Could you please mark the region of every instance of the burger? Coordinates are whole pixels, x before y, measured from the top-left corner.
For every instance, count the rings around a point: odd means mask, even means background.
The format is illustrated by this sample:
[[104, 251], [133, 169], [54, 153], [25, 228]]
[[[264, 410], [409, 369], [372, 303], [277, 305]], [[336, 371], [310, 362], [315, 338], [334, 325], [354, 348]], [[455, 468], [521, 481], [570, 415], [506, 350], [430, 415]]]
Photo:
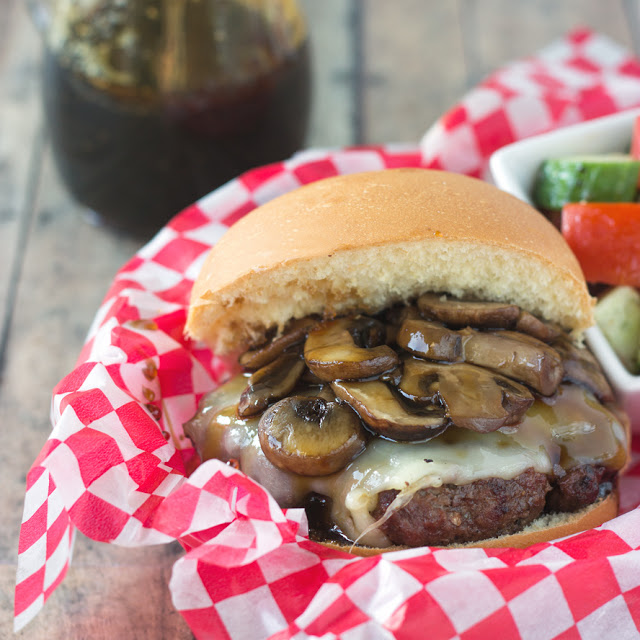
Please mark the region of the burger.
[[409, 546], [523, 546], [591, 528], [617, 515], [617, 480], [628, 459], [629, 427], [596, 360], [583, 344], [583, 333], [592, 323], [593, 302], [576, 259], [554, 226], [530, 206], [478, 179], [428, 169], [394, 169], [329, 178], [307, 185], [264, 204], [233, 225], [209, 254], [193, 287], [186, 329], [191, 338], [207, 343], [216, 355], [234, 363], [236, 374], [202, 399], [197, 413], [184, 427], [202, 460], [216, 458], [236, 466], [267, 489], [282, 507], [305, 507], [313, 539], [366, 554]]

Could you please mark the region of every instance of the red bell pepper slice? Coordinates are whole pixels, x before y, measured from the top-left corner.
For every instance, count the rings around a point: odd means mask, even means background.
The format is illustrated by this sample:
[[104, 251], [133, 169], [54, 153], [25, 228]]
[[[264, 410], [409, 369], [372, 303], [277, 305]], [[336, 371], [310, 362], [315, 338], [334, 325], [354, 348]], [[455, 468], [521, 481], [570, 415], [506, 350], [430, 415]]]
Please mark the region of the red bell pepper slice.
[[562, 211], [562, 233], [578, 259], [588, 282], [640, 287], [640, 203], [572, 203], [565, 205]]

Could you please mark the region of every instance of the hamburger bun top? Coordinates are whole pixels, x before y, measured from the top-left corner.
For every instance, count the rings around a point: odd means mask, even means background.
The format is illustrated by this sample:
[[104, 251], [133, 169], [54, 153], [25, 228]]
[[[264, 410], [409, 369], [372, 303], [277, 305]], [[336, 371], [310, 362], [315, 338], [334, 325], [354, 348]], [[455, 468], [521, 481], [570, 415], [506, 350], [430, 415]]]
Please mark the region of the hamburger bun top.
[[339, 176], [311, 183], [260, 206], [233, 225], [210, 252], [193, 287], [186, 332], [191, 337], [205, 341], [219, 353], [235, 352], [260, 343], [270, 328], [281, 328], [291, 319], [313, 314], [335, 315], [351, 311], [375, 312], [428, 291], [514, 303], [527, 311], [570, 330], [576, 339], [593, 323], [593, 307], [580, 266], [562, 236], [548, 220], [529, 205], [483, 181], [451, 173], [427, 169], [403, 168]]

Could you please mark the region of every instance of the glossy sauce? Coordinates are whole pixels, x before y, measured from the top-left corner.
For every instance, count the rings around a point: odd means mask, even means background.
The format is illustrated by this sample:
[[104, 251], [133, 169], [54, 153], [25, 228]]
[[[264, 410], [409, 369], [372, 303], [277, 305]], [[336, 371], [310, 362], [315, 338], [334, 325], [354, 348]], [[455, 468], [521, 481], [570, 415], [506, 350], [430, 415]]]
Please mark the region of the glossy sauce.
[[600, 464], [614, 470], [620, 469], [626, 457], [626, 431], [614, 414], [594, 400], [592, 395], [576, 385], [562, 385], [555, 397], [536, 400], [520, 425], [485, 434], [450, 426], [442, 435], [422, 443], [401, 443], [374, 437], [361, 455], [342, 471], [327, 477], [305, 478], [277, 469], [264, 456], [257, 437], [257, 419], [241, 420], [236, 418], [235, 407], [246, 384], [246, 376], [238, 376], [208, 396], [199, 412], [187, 426], [188, 433], [202, 449], [206, 458], [216, 457], [222, 460], [239, 459], [243, 471], [267, 488], [283, 507], [301, 506], [310, 491], [332, 498], [332, 518], [350, 539], [355, 540], [366, 532], [359, 542], [376, 546], [388, 546], [388, 540], [374, 525], [370, 512], [375, 506], [378, 492], [389, 489], [400, 489], [396, 508], [408, 501], [415, 492], [422, 488], [453, 484], [461, 485], [489, 477], [514, 478], [528, 468], [550, 475], [557, 464], [567, 469], [583, 463]]

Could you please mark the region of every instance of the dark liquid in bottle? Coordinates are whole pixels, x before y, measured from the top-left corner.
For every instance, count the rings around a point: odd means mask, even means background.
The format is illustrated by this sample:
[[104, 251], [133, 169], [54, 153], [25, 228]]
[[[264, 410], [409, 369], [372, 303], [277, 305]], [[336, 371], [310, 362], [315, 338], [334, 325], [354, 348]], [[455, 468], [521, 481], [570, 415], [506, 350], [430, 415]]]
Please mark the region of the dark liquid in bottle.
[[262, 74], [245, 83], [224, 85], [215, 89], [198, 89], [140, 98], [139, 88], [130, 94], [107, 84], [99, 87], [61, 57], [48, 53], [44, 65], [44, 98], [54, 155], [60, 174], [73, 196], [110, 224], [144, 236], [155, 231], [180, 210], [213, 189], [252, 167], [286, 158], [303, 146], [307, 125], [310, 95], [309, 53], [306, 41]]

